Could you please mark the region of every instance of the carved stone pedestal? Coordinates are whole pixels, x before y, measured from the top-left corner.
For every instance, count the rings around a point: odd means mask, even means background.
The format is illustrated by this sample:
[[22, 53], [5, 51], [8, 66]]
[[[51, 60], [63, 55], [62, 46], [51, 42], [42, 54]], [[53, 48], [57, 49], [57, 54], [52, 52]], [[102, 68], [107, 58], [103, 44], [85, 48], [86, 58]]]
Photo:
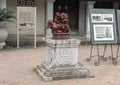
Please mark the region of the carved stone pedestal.
[[93, 74], [92, 76], [88, 69], [84, 68], [79, 62], [78, 64], [78, 49], [80, 42], [80, 41], [76, 39], [72, 39], [60, 40], [47, 39], [46, 42], [47, 45], [46, 50], [46, 58], [41, 64], [36, 67], [36, 70], [43, 80], [46, 81], [61, 79], [65, 79], [78, 78], [87, 78], [94, 77]]

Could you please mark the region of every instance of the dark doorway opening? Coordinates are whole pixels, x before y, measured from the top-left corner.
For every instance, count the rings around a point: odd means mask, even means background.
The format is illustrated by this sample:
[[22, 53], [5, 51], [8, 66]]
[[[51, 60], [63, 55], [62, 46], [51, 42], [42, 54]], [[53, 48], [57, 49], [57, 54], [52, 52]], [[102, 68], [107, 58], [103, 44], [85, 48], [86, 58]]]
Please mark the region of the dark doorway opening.
[[113, 2], [96, 2], [94, 6], [94, 8], [101, 8], [112, 9], [113, 7]]
[[71, 30], [74, 31], [78, 31], [78, 23], [79, 13], [78, 15], [79, 11], [78, 13], [79, 9], [79, 0], [56, 0], [54, 4], [54, 16], [56, 12], [60, 12], [60, 13], [64, 12], [69, 14], [69, 16], [70, 22], [69, 22]]

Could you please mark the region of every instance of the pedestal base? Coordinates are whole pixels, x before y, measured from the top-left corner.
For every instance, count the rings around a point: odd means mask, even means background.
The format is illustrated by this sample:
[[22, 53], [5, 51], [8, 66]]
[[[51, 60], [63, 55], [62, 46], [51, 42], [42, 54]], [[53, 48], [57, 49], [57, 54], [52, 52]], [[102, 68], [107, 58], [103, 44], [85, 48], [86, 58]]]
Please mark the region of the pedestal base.
[[92, 78], [95, 76], [91, 74], [89, 70], [85, 68], [80, 64], [71, 66], [67, 66], [55, 67], [50, 67], [50, 64], [48, 67], [46, 63], [41, 63], [43, 64], [38, 65], [35, 69], [42, 79], [42, 80], [46, 81], [57, 80], [66, 79], [81, 78]]
[[78, 49], [80, 42], [80, 40], [74, 39], [57, 40], [51, 39], [46, 39], [46, 56], [42, 63], [36, 67], [36, 70], [43, 80], [46, 81], [61, 79], [65, 79], [78, 78], [89, 78], [94, 77], [94, 76], [90, 74], [89, 70], [88, 70], [82, 66], [82, 65], [78, 63]]

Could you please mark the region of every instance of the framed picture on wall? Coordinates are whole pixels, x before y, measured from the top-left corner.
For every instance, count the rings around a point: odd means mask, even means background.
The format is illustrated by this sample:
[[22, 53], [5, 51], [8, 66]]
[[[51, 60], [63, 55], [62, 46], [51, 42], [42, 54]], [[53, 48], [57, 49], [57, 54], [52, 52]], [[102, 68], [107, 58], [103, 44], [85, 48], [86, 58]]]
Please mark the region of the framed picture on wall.
[[102, 22], [102, 14], [91, 14], [92, 23], [98, 23]]
[[113, 14], [103, 14], [103, 22], [108, 23], [113, 23]]
[[94, 24], [93, 27], [92, 31], [91, 29], [92, 34], [91, 32], [92, 38], [92, 42], [93, 44], [104, 43], [116, 43], [117, 41], [116, 34], [116, 30], [114, 30], [113, 25], [114, 24]]

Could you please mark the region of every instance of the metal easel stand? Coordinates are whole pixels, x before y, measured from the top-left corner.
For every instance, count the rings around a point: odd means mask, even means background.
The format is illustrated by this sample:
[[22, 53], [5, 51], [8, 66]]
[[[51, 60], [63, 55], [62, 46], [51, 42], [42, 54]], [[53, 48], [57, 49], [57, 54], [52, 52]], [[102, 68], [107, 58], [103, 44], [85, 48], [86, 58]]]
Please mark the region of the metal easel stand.
[[100, 55], [99, 52], [99, 45], [97, 44], [96, 43], [97, 48], [96, 52], [97, 50], [97, 55], [93, 55], [93, 45], [91, 45], [91, 47], [90, 58], [85, 59], [89, 62], [90, 60], [91, 62], [92, 57], [97, 57], [99, 59], [94, 63], [97, 67], [100, 63], [100, 60], [106, 61], [108, 57], [110, 59], [111, 59], [113, 64], [116, 65], [117, 63], [116, 62], [116, 58], [113, 57], [113, 48], [111, 43], [111, 56], [107, 57], [105, 57], [106, 49], [107, 49], [107, 45], [105, 44], [104, 46], [103, 55]]
[[[96, 44], [97, 48], [96, 53], [97, 51], [97, 55], [93, 55], [93, 47], [94, 45], [92, 43], [91, 47], [90, 58], [85, 59], [89, 62], [91, 61], [92, 57], [97, 57], [99, 59], [94, 63], [97, 67], [100, 63], [100, 60], [102, 60], [106, 61], [107, 59], [103, 56], [102, 57], [99, 53], [99, 44]], [[104, 56], [105, 52], [103, 52], [103, 54]]]
[[117, 50], [116, 59], [116, 63], [117, 65], [117, 60], [119, 56], [120, 58], [119, 51], [119, 46], [120, 46], [118, 42]]
[[[117, 58], [113, 56], [113, 46], [114, 45], [110, 44], [111, 54], [110, 56], [106, 57], [106, 59], [112, 60], [113, 65], [116, 65], [117, 63]], [[105, 44], [103, 55], [105, 58], [106, 48], [107, 50], [107, 45]]]

